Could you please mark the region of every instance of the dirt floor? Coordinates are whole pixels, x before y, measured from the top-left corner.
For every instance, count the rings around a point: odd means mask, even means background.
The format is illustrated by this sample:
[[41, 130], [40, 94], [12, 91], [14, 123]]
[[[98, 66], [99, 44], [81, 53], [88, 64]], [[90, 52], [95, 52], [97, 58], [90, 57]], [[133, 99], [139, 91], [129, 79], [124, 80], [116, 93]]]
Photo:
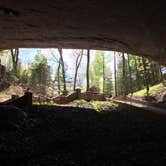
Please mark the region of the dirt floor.
[[166, 116], [156, 114], [139, 110], [123, 110], [99, 113], [90, 109], [58, 107], [54, 106], [34, 106], [32, 110], [29, 110], [28, 117], [24, 123], [18, 127], [0, 131], [0, 165], [35, 166], [94, 166], [115, 166], [152, 165], [166, 165]]

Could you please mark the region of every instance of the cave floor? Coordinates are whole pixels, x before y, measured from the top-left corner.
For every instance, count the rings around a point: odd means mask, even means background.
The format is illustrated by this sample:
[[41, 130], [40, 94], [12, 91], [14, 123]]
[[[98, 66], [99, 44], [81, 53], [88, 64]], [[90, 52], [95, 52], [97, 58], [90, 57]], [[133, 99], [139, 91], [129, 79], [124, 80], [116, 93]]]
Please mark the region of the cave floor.
[[116, 165], [120, 166], [141, 165], [165, 165], [166, 161], [166, 116], [144, 111], [137, 109], [127, 110], [123, 110], [100, 113], [90, 109], [58, 107], [54, 106], [33, 106], [32, 111], [29, 110], [29, 115], [25, 122], [21, 126], [14, 130], [0, 132], [0, 165], [43, 166], [52, 166], [77, 165], [88, 166], [92, 165], [99, 166], [111, 166]]

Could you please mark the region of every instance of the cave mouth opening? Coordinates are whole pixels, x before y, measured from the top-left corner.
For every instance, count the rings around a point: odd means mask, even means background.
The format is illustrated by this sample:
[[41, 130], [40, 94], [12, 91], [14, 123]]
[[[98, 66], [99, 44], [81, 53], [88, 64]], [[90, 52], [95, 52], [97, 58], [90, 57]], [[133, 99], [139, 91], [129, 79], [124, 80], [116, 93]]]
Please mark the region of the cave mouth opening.
[[[34, 94], [32, 100], [33, 104], [45, 104], [49, 105], [60, 104], [67, 104], [69, 103], [75, 106], [84, 105], [91, 108], [101, 107], [103, 101], [106, 101], [105, 105], [110, 104], [106, 103], [113, 98], [121, 96], [131, 98], [134, 100], [153, 102], [158, 103], [164, 102], [166, 68], [158, 63], [147, 58], [121, 52], [97, 50], [79, 49], [46, 48], [19, 48], [15, 49], [3, 50], [0, 52], [1, 56], [1, 77], [2, 75], [0, 96], [1, 103], [8, 99], [23, 96], [26, 91], [30, 91]], [[87, 102], [92, 101], [89, 106]], [[102, 102], [99, 105], [96, 101]], [[161, 92], [162, 96], [157, 94]]]

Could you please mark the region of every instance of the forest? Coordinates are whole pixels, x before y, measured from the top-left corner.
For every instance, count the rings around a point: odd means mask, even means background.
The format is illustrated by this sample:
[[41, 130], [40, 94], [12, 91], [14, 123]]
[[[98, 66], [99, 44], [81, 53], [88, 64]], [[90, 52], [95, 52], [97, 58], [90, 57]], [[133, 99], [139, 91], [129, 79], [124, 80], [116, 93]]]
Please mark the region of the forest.
[[33, 56], [31, 62], [26, 63], [26, 59], [21, 56], [28, 58], [26, 54], [28, 54], [28, 49], [24, 49], [24, 53], [20, 53], [21, 49], [16, 49], [4, 50], [0, 51], [1, 66], [5, 66], [5, 75], [1, 70], [1, 76], [0, 87], [1, 91], [5, 90], [5, 86], [14, 85], [19, 85], [28, 88], [35, 94], [39, 96], [54, 96], [62, 94], [68, 94], [73, 92], [78, 88], [83, 91], [87, 91], [91, 88], [93, 88], [97, 91], [104, 94], [105, 97], [120, 96], [131, 96], [137, 92], [145, 88], [143, 96], [151, 96], [150, 87], [162, 83], [163, 87], [165, 86], [165, 78], [166, 68], [158, 63], [144, 57], [124, 53], [109, 51], [77, 49], [66, 52], [65, 49], [60, 48], [56, 49], [48, 49], [44, 53], [43, 49], [36, 49], [34, 53], [28, 56]]

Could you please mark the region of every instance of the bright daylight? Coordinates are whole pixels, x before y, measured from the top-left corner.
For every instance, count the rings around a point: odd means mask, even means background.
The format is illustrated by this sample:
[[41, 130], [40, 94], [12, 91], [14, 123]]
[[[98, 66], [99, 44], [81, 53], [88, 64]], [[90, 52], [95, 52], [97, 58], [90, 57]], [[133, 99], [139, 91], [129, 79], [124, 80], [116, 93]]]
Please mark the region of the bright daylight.
[[4, 102], [11, 99], [11, 97], [17, 98], [23, 96], [26, 90], [33, 93], [33, 99], [32, 97], [33, 104], [45, 104], [49, 105], [64, 104], [74, 105], [79, 104], [86, 107], [86, 101], [88, 107], [94, 107], [95, 104], [100, 105], [102, 110], [102, 103], [97, 101], [109, 101], [113, 98], [120, 96], [141, 100], [143, 100], [158, 103], [162, 103], [164, 99], [161, 94], [165, 92], [165, 82], [166, 68], [158, 63], [149, 59], [130, 54], [110, 51], [75, 49], [36, 49], [38, 48], [31, 49], [21, 48], [19, 49], [14, 49], [1, 51], [1, 78], [2, 76], [1, 84], [0, 101]]

